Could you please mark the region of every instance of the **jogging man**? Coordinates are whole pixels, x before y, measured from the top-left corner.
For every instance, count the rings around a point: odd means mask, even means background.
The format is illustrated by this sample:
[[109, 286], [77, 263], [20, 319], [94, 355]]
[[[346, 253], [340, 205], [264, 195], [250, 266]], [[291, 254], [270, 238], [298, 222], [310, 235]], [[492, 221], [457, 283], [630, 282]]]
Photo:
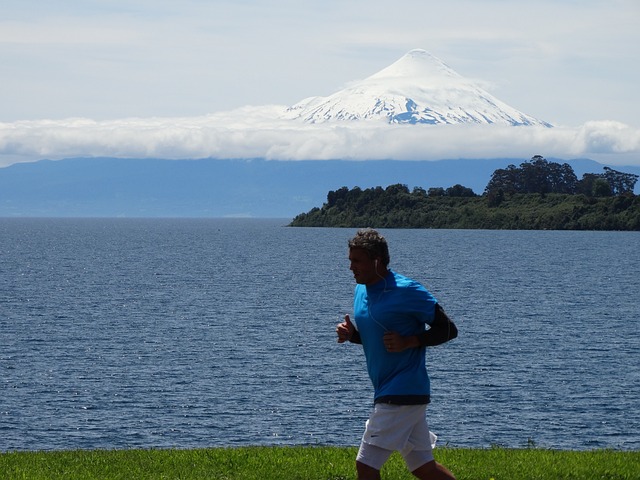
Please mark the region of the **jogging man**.
[[361, 229], [349, 242], [350, 269], [353, 273], [356, 283], [354, 299], [354, 320], [348, 314], [336, 329], [339, 344], [348, 341], [363, 345], [368, 372], [374, 388], [374, 408], [367, 422], [356, 460], [356, 466], [359, 480], [380, 479], [380, 469], [394, 451], [399, 451], [413, 475], [420, 479], [454, 479], [453, 474], [434, 460], [432, 448], [435, 444], [435, 435], [430, 433], [426, 417], [426, 407], [430, 400], [430, 385], [425, 363], [425, 347], [438, 345], [457, 337], [457, 328], [431, 294], [419, 283], [388, 269], [390, 258], [386, 239], [374, 229]]

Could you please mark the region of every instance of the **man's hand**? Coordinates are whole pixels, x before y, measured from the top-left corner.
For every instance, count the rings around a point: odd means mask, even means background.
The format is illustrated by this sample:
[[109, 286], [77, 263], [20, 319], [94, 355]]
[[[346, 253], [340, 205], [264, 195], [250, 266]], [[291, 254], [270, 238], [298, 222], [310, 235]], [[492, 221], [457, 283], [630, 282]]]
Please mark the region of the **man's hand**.
[[345, 341], [349, 341], [352, 337], [355, 330], [355, 326], [351, 322], [348, 313], [344, 318], [344, 322], [338, 324], [336, 328], [336, 332], [338, 337], [338, 343], [344, 343]]
[[392, 353], [405, 351], [405, 349], [419, 347], [419, 341], [416, 336], [402, 336], [398, 333], [393, 331], [387, 331], [383, 336], [383, 342], [387, 351]]

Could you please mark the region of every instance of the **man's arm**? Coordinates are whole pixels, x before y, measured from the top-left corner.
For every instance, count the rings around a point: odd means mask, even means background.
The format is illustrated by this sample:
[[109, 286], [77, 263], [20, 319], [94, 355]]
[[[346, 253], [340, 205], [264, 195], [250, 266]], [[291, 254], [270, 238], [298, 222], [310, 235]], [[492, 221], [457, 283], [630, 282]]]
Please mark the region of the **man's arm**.
[[383, 341], [386, 349], [390, 352], [400, 352], [406, 349], [439, 345], [457, 337], [458, 331], [455, 325], [439, 304], [436, 304], [434, 320], [430, 326], [431, 327], [422, 334], [404, 337], [395, 332], [386, 332], [383, 337]]
[[346, 341], [361, 344], [360, 334], [359, 333], [351, 321], [348, 313], [344, 318], [344, 322], [338, 324], [336, 328], [336, 332], [338, 337], [338, 343], [343, 343]]
[[457, 328], [453, 322], [444, 311], [442, 307], [438, 304], [436, 304], [435, 313], [435, 317], [433, 322], [428, 330], [418, 336], [420, 346], [436, 346], [456, 338], [458, 334]]
[[362, 341], [359, 332], [356, 330], [355, 329], [349, 340], [352, 343], [358, 344], [362, 344]]

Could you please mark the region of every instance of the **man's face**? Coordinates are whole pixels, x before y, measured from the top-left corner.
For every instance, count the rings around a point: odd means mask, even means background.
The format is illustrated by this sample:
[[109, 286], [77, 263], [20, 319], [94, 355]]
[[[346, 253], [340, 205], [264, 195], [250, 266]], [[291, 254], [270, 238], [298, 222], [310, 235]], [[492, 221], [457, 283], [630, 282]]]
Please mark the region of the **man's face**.
[[359, 284], [371, 285], [381, 279], [376, 273], [376, 264], [375, 260], [370, 258], [365, 250], [357, 248], [354, 248], [349, 250], [350, 270], [353, 272], [355, 281]]

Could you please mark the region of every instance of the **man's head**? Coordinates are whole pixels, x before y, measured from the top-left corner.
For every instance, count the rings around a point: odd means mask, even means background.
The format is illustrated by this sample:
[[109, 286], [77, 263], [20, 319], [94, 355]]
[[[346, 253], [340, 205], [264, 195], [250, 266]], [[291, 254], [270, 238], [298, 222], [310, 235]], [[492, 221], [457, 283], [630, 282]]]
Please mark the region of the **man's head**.
[[350, 269], [352, 270], [357, 283], [366, 284], [372, 284], [382, 279], [387, 270], [390, 258], [386, 239], [375, 230], [370, 228], [359, 230], [353, 238], [348, 242], [349, 248]]

